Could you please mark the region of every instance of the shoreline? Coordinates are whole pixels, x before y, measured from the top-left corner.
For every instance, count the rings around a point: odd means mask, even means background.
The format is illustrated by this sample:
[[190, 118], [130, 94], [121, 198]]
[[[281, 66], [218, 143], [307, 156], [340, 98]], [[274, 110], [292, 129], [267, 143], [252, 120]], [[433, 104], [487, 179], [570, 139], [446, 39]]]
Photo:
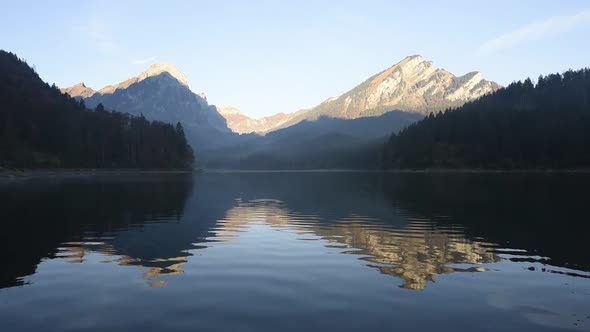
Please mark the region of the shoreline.
[[11, 169], [0, 169], [0, 182], [14, 181], [36, 179], [57, 178], [83, 177], [109, 175], [128, 175], [151, 174], [180, 174], [197, 173], [202, 171], [197, 169], [193, 170], [183, 170], [179, 169], [171, 170], [161, 170], [153, 169], [149, 170], [137, 169]]
[[590, 169], [517, 169], [511, 170], [489, 169], [408, 169], [374, 170], [336, 169], [304, 169], [282, 170], [278, 169], [258, 170], [218, 169], [201, 169], [187, 170], [177, 169], [173, 170], [159, 169], [76, 169], [0, 169], [0, 182], [35, 179], [50, 178], [61, 178], [112, 175], [120, 176], [129, 175], [154, 174], [178, 174], [201, 173], [221, 174], [230, 173], [323, 173], [364, 173], [387, 174], [403, 173], [416, 174], [499, 174], [590, 174]]
[[342, 169], [304, 169], [282, 170], [278, 169], [258, 170], [221, 169], [203, 169], [203, 172], [208, 173], [590, 173], [590, 169], [515, 169], [511, 170], [493, 169], [400, 169], [378, 170]]

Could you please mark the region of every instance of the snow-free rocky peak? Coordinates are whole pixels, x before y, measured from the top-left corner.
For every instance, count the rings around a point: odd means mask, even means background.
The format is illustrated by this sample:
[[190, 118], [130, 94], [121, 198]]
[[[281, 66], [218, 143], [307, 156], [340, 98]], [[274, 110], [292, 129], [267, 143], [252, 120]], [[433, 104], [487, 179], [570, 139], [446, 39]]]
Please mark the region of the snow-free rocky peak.
[[[84, 83], [79, 83], [73, 86], [67, 88], [61, 89], [62, 92], [67, 93], [72, 97], [81, 98], [88, 98], [96, 94], [102, 95], [113, 94], [118, 89], [126, 89], [133, 84], [138, 83], [148, 78], [158, 76], [164, 73], [166, 73], [179, 82], [184, 87], [189, 88], [186, 76], [172, 64], [168, 63], [163, 63], [161, 64], [154, 64], [137, 76], [133, 77], [114, 85], [108, 85], [104, 87], [97, 92], [92, 89], [85, 86]], [[199, 94], [200, 97], [206, 100], [203, 94]]]
[[188, 81], [185, 75], [177, 69], [175, 65], [168, 63], [163, 63], [159, 64], [153, 64], [146, 70], [137, 76], [139, 82], [149, 77], [157, 76], [165, 72], [169, 74], [176, 79], [182, 84], [188, 87]]
[[64, 89], [61, 89], [62, 93], [66, 93], [73, 97], [77, 97], [86, 98], [91, 96], [96, 92], [92, 89], [88, 87], [82, 82], [69, 87]]
[[302, 113], [283, 123], [281, 127], [287, 127], [304, 120], [314, 120], [322, 116], [349, 119], [371, 116], [378, 116], [393, 110], [398, 110], [423, 114], [440, 111], [448, 108], [460, 106], [465, 103], [497, 90], [500, 86], [494, 82], [485, 80], [479, 72], [471, 72], [461, 76], [456, 76], [443, 68], [436, 68], [432, 62], [425, 60], [421, 55], [412, 55], [405, 58], [394, 65], [371, 77], [351, 90], [340, 96], [330, 98], [319, 105]]
[[225, 120], [216, 110], [214, 106], [209, 105], [204, 94], [196, 94], [189, 88], [187, 78], [173, 64], [155, 64], [135, 76], [118, 83], [109, 85], [90, 95], [86, 94], [82, 95], [83, 85], [63, 89], [73, 97], [82, 98], [88, 108], [94, 108], [100, 103], [108, 110], [115, 110], [137, 116], [142, 116], [149, 120], [155, 120], [176, 125], [179, 121], [184, 128], [187, 139], [197, 154], [218, 144], [222, 144], [225, 138], [230, 131]]
[[481, 73], [474, 71], [458, 77], [443, 68], [436, 68], [433, 62], [425, 60], [421, 55], [412, 55], [406, 57], [392, 66], [371, 77], [351, 90], [339, 96], [329, 98], [316, 107], [294, 113], [284, 114], [280, 117], [273, 116], [261, 119], [251, 119], [243, 115], [239, 116], [222, 109], [221, 114], [225, 117], [230, 128], [237, 133], [260, 132], [267, 132], [291, 126], [305, 120], [314, 120], [324, 116], [336, 118], [355, 119], [360, 117], [379, 116], [390, 111], [395, 110], [418, 113], [425, 115], [452, 107], [457, 107], [465, 103], [497, 90], [500, 86], [494, 82], [483, 79]]

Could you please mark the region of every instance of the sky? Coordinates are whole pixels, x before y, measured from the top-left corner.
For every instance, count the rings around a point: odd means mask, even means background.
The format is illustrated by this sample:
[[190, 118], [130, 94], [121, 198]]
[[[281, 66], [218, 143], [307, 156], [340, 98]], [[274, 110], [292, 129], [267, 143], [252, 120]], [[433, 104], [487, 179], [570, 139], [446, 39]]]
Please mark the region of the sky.
[[253, 118], [313, 107], [329, 97], [340, 95], [375, 74], [395, 64], [408, 55], [419, 54], [439, 67], [458, 75], [480, 70], [485, 78], [506, 85], [515, 80], [590, 66], [590, 1], [523, 0], [519, 1], [371, 1], [322, 0], [298, 1], [147, 1], [62, 1], [0, 0], [0, 49], [13, 52], [34, 66], [44, 80], [65, 87], [81, 82], [97, 90], [136, 75], [154, 63], [173, 63], [186, 75], [192, 91], [205, 93], [210, 104], [234, 106]]

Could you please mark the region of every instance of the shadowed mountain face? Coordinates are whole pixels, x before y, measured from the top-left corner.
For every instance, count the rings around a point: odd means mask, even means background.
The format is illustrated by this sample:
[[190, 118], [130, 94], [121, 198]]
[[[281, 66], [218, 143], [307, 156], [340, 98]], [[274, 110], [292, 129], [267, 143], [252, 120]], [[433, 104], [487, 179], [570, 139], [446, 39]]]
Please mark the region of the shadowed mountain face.
[[187, 80], [183, 74], [171, 64], [161, 64], [152, 66], [137, 76], [115, 85], [110, 85], [98, 91], [92, 90], [81, 83], [61, 91], [76, 97], [83, 98], [87, 106], [94, 108], [101, 102], [107, 109], [116, 110], [136, 115], [142, 115], [151, 120], [157, 120], [174, 124], [180, 121], [183, 125], [189, 142], [198, 155], [206, 149], [214, 148], [218, 144], [222, 144], [224, 140], [232, 136], [224, 118], [216, 111], [215, 107], [209, 105], [204, 95], [195, 94], [189, 89]]
[[[250, 119], [234, 107], [209, 105], [204, 96], [193, 93], [189, 88], [187, 78], [171, 64], [154, 65], [139, 75], [120, 83], [95, 91], [81, 84], [62, 90], [74, 97], [83, 98], [87, 106], [94, 107], [101, 103], [107, 108], [170, 123], [182, 122], [187, 138], [195, 151], [199, 165], [211, 168], [281, 169], [349, 168], [363, 169], [379, 167], [379, 149], [385, 137], [418, 120], [426, 113], [456, 106], [498, 89], [499, 85], [482, 79], [479, 73], [470, 73], [459, 78], [444, 70], [434, 68], [433, 64], [418, 56], [410, 56], [388, 69], [374, 76], [340, 97], [328, 99], [317, 107], [288, 114], [282, 113], [260, 119]], [[236, 135], [241, 134], [256, 133], [268, 135]]]
[[323, 116], [347, 119], [381, 115], [392, 110], [398, 110], [425, 114], [463, 105], [466, 102], [497, 90], [500, 86], [496, 83], [484, 80], [479, 72], [472, 72], [458, 77], [443, 69], [436, 69], [431, 61], [427, 61], [418, 55], [407, 57], [400, 62], [370, 78], [341, 96], [330, 98], [314, 108], [287, 114], [280, 114], [258, 119], [252, 119], [240, 113], [235, 112], [221, 114], [228, 120], [229, 127], [234, 131], [239, 133], [258, 132], [263, 133], [291, 126], [305, 120], [315, 120]]
[[240, 140], [234, 144], [218, 150], [207, 155], [203, 163], [207, 168], [240, 169], [362, 169], [378, 168], [380, 164], [378, 159], [380, 150], [383, 144], [392, 132], [396, 132], [421, 118], [421, 114], [393, 111], [377, 117], [367, 117], [355, 119], [343, 119], [323, 117], [313, 121], [304, 121], [287, 128], [274, 131], [262, 136], [252, 134], [240, 136]]
[[365, 117], [357, 119], [341, 119], [328, 116], [295, 124], [294, 126], [275, 131], [264, 136], [254, 134], [240, 135], [231, 132], [226, 125], [226, 121], [218, 112], [222, 113], [228, 120], [230, 124], [241, 122], [244, 127], [237, 131], [246, 132], [263, 127], [269, 130], [285, 123], [291, 119], [291, 115], [281, 113], [267, 119], [248, 122], [242, 121], [245, 117], [236, 108], [209, 106], [205, 98], [192, 92], [188, 87], [186, 78], [173, 65], [154, 65], [136, 77], [127, 80], [117, 85], [108, 86], [96, 92], [82, 83], [61, 91], [83, 99], [88, 107], [94, 107], [101, 103], [107, 108], [144, 116], [151, 119], [172, 123], [182, 122], [187, 138], [195, 151], [199, 165], [209, 168], [282, 169], [335, 168], [357, 168], [378, 167], [379, 163], [376, 159], [379, 153], [379, 149], [384, 138], [421, 118], [419, 113], [391, 112], [379, 117]]
[[[106, 112], [103, 107], [89, 110], [83, 102], [63, 93], [54, 85], [50, 86], [23, 60], [18, 58], [16, 54], [0, 50], [0, 154], [0, 168], [184, 168], [193, 167], [194, 155], [187, 143], [186, 137], [182, 127], [155, 121], [149, 121], [142, 117], [116, 112]], [[90, 95], [94, 93], [82, 85], [73, 88], [83, 95]]]

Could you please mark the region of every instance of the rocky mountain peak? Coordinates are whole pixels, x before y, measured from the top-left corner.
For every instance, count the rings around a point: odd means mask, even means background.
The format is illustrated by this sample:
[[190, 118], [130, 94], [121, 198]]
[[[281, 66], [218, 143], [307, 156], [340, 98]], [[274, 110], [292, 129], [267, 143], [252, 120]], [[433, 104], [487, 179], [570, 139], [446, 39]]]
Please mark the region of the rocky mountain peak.
[[169, 74], [176, 79], [182, 84], [188, 87], [188, 81], [185, 75], [179, 70], [178, 70], [176, 66], [170, 63], [162, 63], [158, 64], [154, 64], [137, 76], [138, 82], [152, 76], [157, 76], [165, 72]]
[[367, 89], [360, 90], [356, 88], [351, 91], [357, 100], [353, 109], [349, 109], [349, 116], [354, 117], [362, 116], [368, 110], [382, 110], [377, 112], [381, 114], [384, 110], [397, 108], [403, 110], [424, 113], [435, 111], [452, 106], [458, 106], [462, 103], [479, 97], [484, 94], [492, 92], [500, 87], [495, 83], [484, 80], [480, 72], [474, 71], [458, 77], [443, 69], [437, 69], [431, 61], [427, 61], [421, 55], [411, 55], [396, 64], [371, 78]]
[[425, 59], [420, 55], [412, 55], [406, 57], [396, 65], [403, 65], [414, 66], [425, 61]]
[[[130, 86], [151, 77], [155, 77], [160, 75], [166, 73], [179, 82], [184, 87], [189, 88], [187, 78], [175, 65], [168, 63], [161, 63], [152, 65], [138, 75], [117, 84], [105, 86], [97, 92], [90, 88], [89, 88], [82, 82], [61, 90], [63, 93], [67, 93], [74, 97], [87, 98], [97, 93], [103, 95], [108, 94], [112, 94], [119, 89], [126, 89]], [[197, 94], [197, 95], [206, 101], [206, 97], [203, 93]]]
[[398, 110], [415, 113], [426, 114], [458, 106], [492, 92], [500, 88], [499, 84], [483, 79], [481, 73], [474, 71], [458, 77], [444, 69], [436, 68], [432, 61], [425, 60], [421, 55], [412, 55], [404, 58], [399, 62], [377, 74], [340, 96], [330, 98], [319, 105], [303, 112], [291, 114], [291, 118], [283, 122], [279, 126], [267, 130], [274, 130], [293, 125], [304, 120], [315, 120], [322, 116], [337, 118], [352, 119], [361, 117], [378, 116], [393, 110]]
[[70, 87], [63, 89], [59, 90], [63, 92], [61, 93], [66, 93], [70, 95], [72, 97], [77, 97], [86, 98], [91, 96], [97, 92], [88, 87], [82, 82], [80, 82]]
[[400, 71], [404, 77], [409, 77], [419, 75], [430, 75], [435, 69], [433, 63], [424, 59], [421, 55], [413, 55], [405, 58], [401, 61], [385, 71], [388, 75], [396, 71]]
[[116, 84], [106, 86], [97, 92], [86, 93], [81, 83], [63, 90], [75, 97], [83, 99], [87, 107], [94, 108], [100, 103], [108, 110], [116, 110], [138, 116], [143, 116], [150, 120], [155, 120], [176, 125], [179, 121], [183, 125], [187, 139], [197, 154], [216, 145], [222, 144], [228, 137], [229, 129], [226, 121], [216, 110], [214, 106], [209, 105], [204, 94], [194, 93], [188, 86], [188, 80], [173, 64], [154, 64], [138, 75]]

